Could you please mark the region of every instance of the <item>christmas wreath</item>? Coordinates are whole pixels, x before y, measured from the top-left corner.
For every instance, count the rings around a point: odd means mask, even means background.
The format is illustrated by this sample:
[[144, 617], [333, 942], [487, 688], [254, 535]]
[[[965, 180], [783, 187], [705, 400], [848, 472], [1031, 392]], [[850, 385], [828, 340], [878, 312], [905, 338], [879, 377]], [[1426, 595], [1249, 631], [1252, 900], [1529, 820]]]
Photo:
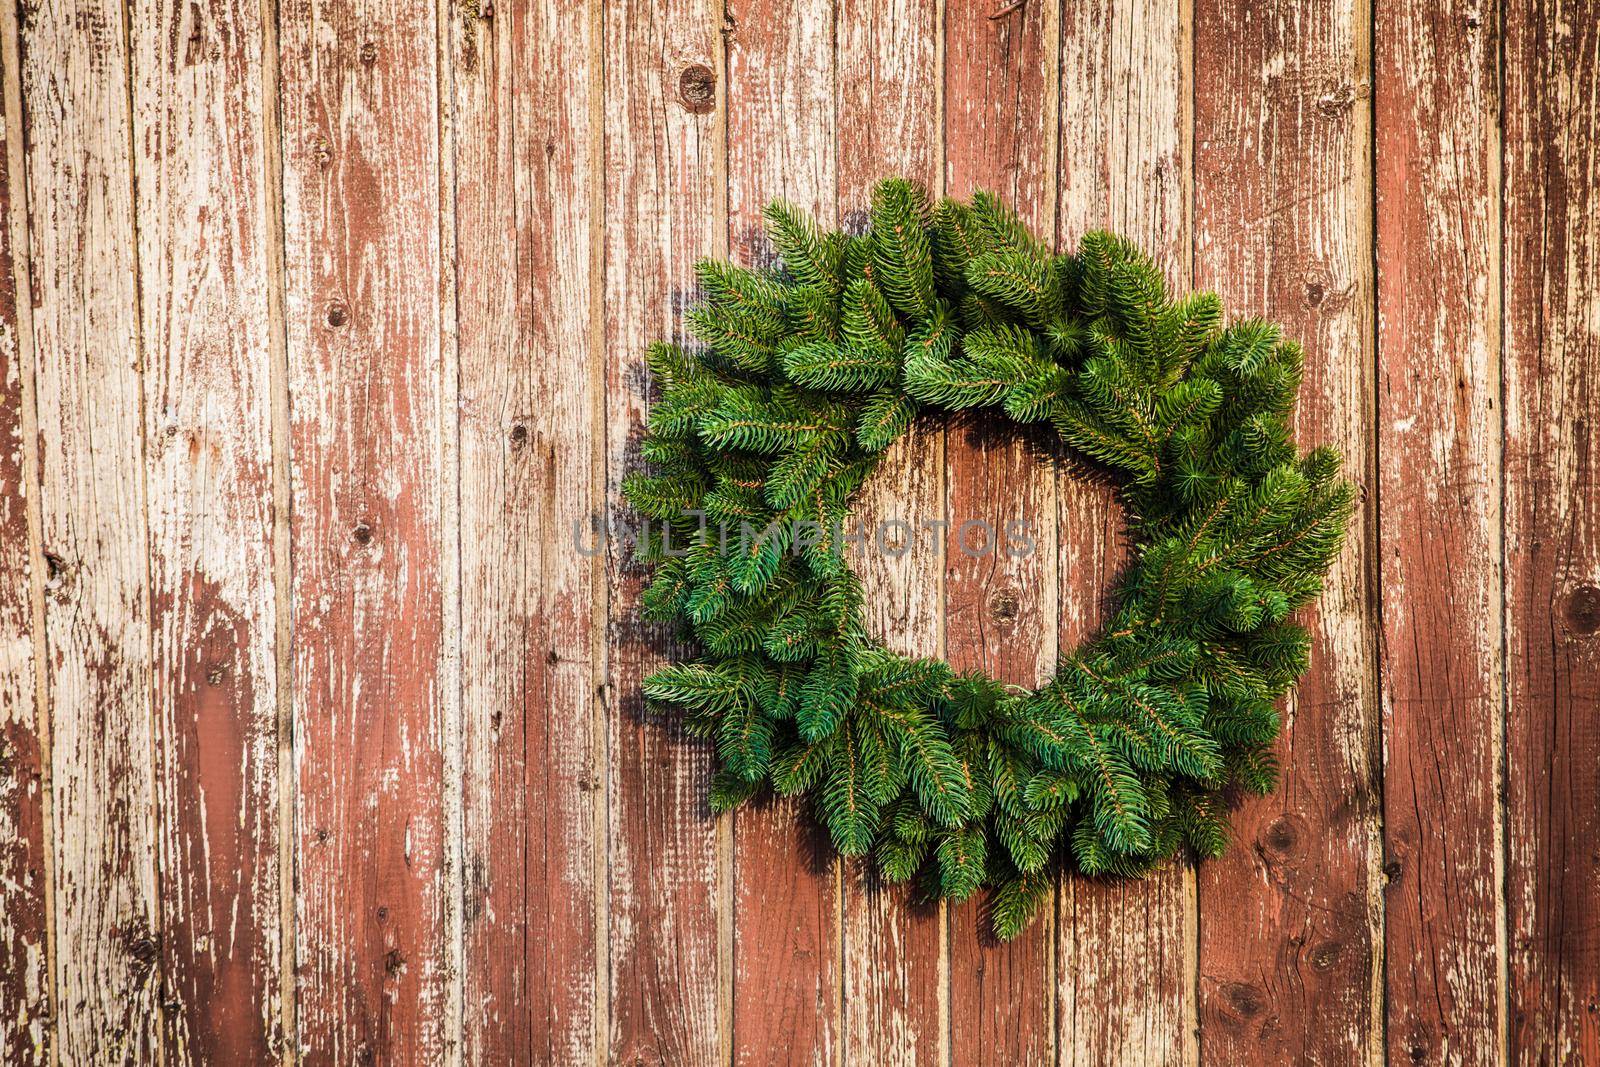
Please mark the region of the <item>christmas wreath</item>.
[[[645, 518], [638, 552], [655, 570], [641, 603], [648, 619], [681, 622], [701, 653], [645, 680], [646, 699], [681, 709], [692, 732], [713, 740], [718, 758], [710, 804], [725, 811], [763, 790], [809, 795], [841, 854], [870, 854], [887, 881], [918, 879], [933, 893], [958, 902], [991, 885], [993, 928], [1002, 939], [1016, 935], [1048, 894], [1052, 856], [1069, 854], [1083, 873], [1137, 875], [1186, 846], [1207, 857], [1225, 848], [1229, 793], [1272, 789], [1278, 699], [1307, 667], [1308, 637], [1290, 612], [1314, 598], [1342, 540], [1355, 496], [1332, 449], [1297, 452], [1288, 425], [1301, 378], [1302, 350], [1267, 322], [1243, 319], [1225, 327], [1215, 294], [1170, 297], [1161, 274], [1132, 244], [1104, 232], [1085, 234], [1076, 254], [1053, 254], [990, 195], [932, 205], [919, 186], [894, 178], [877, 185], [866, 233], [823, 232], [797, 209], [776, 202], [764, 213], [781, 265], [760, 271], [702, 262], [700, 299], [687, 318], [703, 349], [656, 344], [648, 361], [658, 387], [641, 450], [652, 471], [628, 479], [625, 495]], [[890, 650], [863, 629], [862, 587], [845, 562], [844, 529], [851, 497], [921, 410], [947, 411], [996, 407], [1018, 423], [1048, 422], [1068, 447], [1115, 476], [1135, 549], [1104, 632], [1066, 657], [1048, 683], [1031, 692]]]

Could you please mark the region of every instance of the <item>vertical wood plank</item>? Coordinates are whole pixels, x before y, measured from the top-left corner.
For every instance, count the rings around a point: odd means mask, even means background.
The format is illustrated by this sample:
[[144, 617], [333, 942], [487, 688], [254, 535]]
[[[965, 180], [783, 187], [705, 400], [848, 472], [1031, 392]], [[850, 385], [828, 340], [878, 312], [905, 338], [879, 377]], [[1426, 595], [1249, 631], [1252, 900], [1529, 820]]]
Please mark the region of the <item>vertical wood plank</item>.
[[[947, 436], [948, 512], [953, 534], [946, 542], [947, 653], [956, 670], [981, 669], [1005, 683], [1033, 688], [1053, 672], [1057, 659], [1058, 617], [1057, 500], [1050, 431], [995, 425], [991, 417], [959, 422]], [[1060, 29], [1058, 5], [1027, 3], [997, 18], [985, 4], [949, 4], [945, 12], [944, 126], [946, 183], [949, 195], [967, 198], [976, 188], [996, 192], [1040, 235], [1053, 240], [1058, 197], [1056, 174]], [[992, 936], [987, 911], [976, 902], [950, 910], [950, 997], [951, 1059], [956, 1064], [1033, 1064], [1054, 1061], [1055, 907], [1052, 899], [1037, 921], [1009, 944]], [[1029, 548], [1013, 542], [1017, 522], [1025, 522]]]
[[146, 1061], [162, 1055], [156, 858], [156, 800], [151, 763], [149, 584], [142, 457], [141, 365], [129, 102], [128, 44], [120, 5], [96, 0], [75, 1], [21, 9], [21, 71], [30, 209], [28, 258], [33, 267], [33, 354], [40, 440], [41, 520], [47, 568], [45, 627], [51, 738], [58, 1047], [60, 1062]]
[[1399, 1062], [1503, 1063], [1504, 958], [1500, 811], [1502, 721], [1500, 312], [1497, 93], [1494, 5], [1438, 0], [1378, 6], [1375, 30], [1375, 130], [1378, 351], [1379, 546], [1382, 615], [1381, 682], [1385, 721], [1386, 977], [1388, 1055]]
[[272, 496], [272, 364], [268, 299], [269, 235], [262, 88], [263, 26], [258, 2], [144, 0], [131, 13], [140, 307], [145, 351], [145, 474], [150, 500], [150, 584], [157, 788], [160, 810], [161, 961], [169, 1049], [197, 1062], [266, 1062], [279, 1051], [280, 941], [276, 647]]
[[298, 0], [280, 8], [287, 335], [291, 402], [296, 789], [298, 1045], [306, 1063], [431, 1062], [441, 1057], [447, 1040], [442, 735], [442, 495], [448, 490], [442, 462], [437, 27], [433, 8], [378, 2], [361, 11]]
[[549, 3], [494, 11], [456, 4], [449, 25], [453, 101], [460, 378], [460, 482], [466, 867], [465, 1054], [471, 1062], [590, 1063], [597, 1047], [594, 798], [600, 771], [594, 764], [595, 682], [592, 623], [595, 563], [572, 537], [586, 527], [592, 506], [593, 409], [599, 386], [591, 374], [591, 190], [594, 183], [590, 86], [599, 73], [584, 5]]
[[[1061, 133], [1059, 245], [1073, 248], [1085, 230], [1110, 227], [1150, 251], [1176, 288], [1189, 281], [1189, 31], [1187, 5], [1176, 0], [1096, 0], [1063, 7], [1060, 124]], [[1141, 882], [1119, 882], [1070, 877], [1061, 890], [1058, 920], [1058, 1045], [1060, 1062], [1074, 1064], [1186, 1063], [1197, 1060], [1193, 988], [1195, 927], [1193, 872], [1187, 865], [1173, 862]], [[1106, 599], [1125, 556], [1120, 510], [1111, 487], [1065, 476], [1060, 483], [1061, 648], [1066, 652], [1094, 634], [1108, 613]]]
[[624, 1063], [689, 1065], [722, 1061], [725, 1019], [718, 911], [723, 859], [717, 828], [705, 800], [713, 765], [709, 748], [686, 740], [671, 718], [654, 716], [640, 698], [640, 681], [671, 653], [664, 630], [639, 620], [640, 569], [632, 562], [633, 546], [619, 535], [634, 523], [620, 496], [621, 479], [641, 466], [638, 451], [651, 390], [643, 353], [652, 341], [684, 337], [681, 314], [693, 298], [695, 260], [724, 252], [726, 227], [720, 103], [721, 7], [707, 0], [674, 0], [666, 4], [618, 0], [605, 10], [605, 252], [606, 498], [616, 508], [606, 557], [608, 586], [607, 674], [610, 1006], [609, 1058]]
[[1505, 13], [1505, 442], [1506, 646], [1508, 654], [1508, 899], [1510, 942], [1510, 1062], [1600, 1063], [1600, 856], [1595, 847], [1600, 825], [1600, 514], [1600, 231], [1600, 11], [1592, 1], [1569, 4], [1512, 0]]
[[[1312, 7], [1271, 3], [1250, 9], [1203, 0], [1196, 7], [1195, 284], [1218, 292], [1230, 317], [1263, 316], [1306, 346], [1306, 368], [1295, 430], [1303, 448], [1332, 444], [1344, 452], [1348, 477], [1363, 481], [1370, 472], [1373, 404], [1369, 8], [1359, 0]], [[1312, 632], [1311, 668], [1286, 705], [1279, 751], [1283, 775], [1272, 796], [1248, 799], [1233, 815], [1234, 843], [1225, 855], [1199, 869], [1201, 1061], [1372, 1062], [1381, 1021], [1374, 986], [1379, 955], [1379, 714], [1372, 635], [1377, 616], [1366, 572], [1368, 515], [1354, 519], [1344, 553], [1327, 579], [1325, 595], [1304, 617]]]
[[600, 74], [588, 11], [582, 3], [550, 2], [497, 9], [453, 4], [448, 29], [453, 97], [460, 414], [461, 613], [465, 783], [465, 1055], [469, 1062], [591, 1063], [596, 1056], [595, 802], [600, 770], [595, 763], [596, 664], [593, 652], [594, 558], [581, 552], [573, 530], [586, 530], [593, 498], [594, 410], [600, 386], [592, 374], [591, 193], [595, 180], [590, 87]]
[[[840, 864], [834, 859], [825, 832], [816, 826], [811, 805], [782, 799], [734, 813], [733, 1061], [753, 1067], [774, 1063], [832, 1064], [839, 1053], [841, 1016]], [[732, 259], [747, 266], [770, 263], [774, 254], [762, 231], [761, 211], [768, 201], [780, 196], [815, 214], [824, 225], [834, 225], [837, 160], [833, 129], [836, 84], [833, 0], [756, 0], [728, 5], [726, 21], [729, 232]]]
[[[872, 186], [893, 173], [923, 183], [935, 197], [941, 192], [941, 26], [938, 0], [870, 0], [840, 5], [837, 19], [839, 216], [847, 231], [865, 227]], [[945, 907], [912, 902], [908, 891], [879, 886], [866, 863], [845, 864], [844, 905], [845, 1060], [889, 1065], [942, 1062], [948, 1053]], [[924, 521], [944, 520], [944, 431], [923, 420], [887, 452], [881, 467], [864, 488], [855, 512], [867, 534], [866, 546], [850, 561], [864, 582], [868, 631], [904, 655], [944, 655], [942, 540], [920, 527]], [[878, 546], [879, 523], [907, 522], [915, 531], [903, 552], [893, 526], [887, 534], [888, 553]]]
[[41, 1067], [49, 1062], [52, 1036], [46, 854], [50, 846], [45, 810], [47, 726], [39, 700], [43, 665], [37, 655], [41, 635], [36, 624], [36, 572], [33, 558], [38, 487], [29, 457], [27, 415], [32, 409], [31, 369], [19, 303], [19, 280], [27, 278], [26, 260], [13, 255], [13, 235], [26, 232], [27, 199], [21, 172], [14, 15], [7, 12], [0, 62], [0, 134], [4, 139], [0, 156], [0, 1062], [26, 1067]]

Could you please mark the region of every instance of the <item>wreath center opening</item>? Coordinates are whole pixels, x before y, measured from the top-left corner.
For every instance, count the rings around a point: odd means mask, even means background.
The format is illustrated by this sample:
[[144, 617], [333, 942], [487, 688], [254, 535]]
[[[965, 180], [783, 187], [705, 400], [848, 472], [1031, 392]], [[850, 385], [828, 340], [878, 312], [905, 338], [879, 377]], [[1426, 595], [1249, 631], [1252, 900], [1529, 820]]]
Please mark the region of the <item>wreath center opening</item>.
[[1114, 608], [1111, 597], [1131, 558], [1113, 473], [1074, 456], [1047, 428], [924, 411], [868, 477], [852, 503], [847, 562], [863, 584], [868, 637], [901, 655], [945, 657], [955, 671], [982, 670], [1004, 686], [1034, 690], [1049, 680], [1059, 657], [1102, 630]]

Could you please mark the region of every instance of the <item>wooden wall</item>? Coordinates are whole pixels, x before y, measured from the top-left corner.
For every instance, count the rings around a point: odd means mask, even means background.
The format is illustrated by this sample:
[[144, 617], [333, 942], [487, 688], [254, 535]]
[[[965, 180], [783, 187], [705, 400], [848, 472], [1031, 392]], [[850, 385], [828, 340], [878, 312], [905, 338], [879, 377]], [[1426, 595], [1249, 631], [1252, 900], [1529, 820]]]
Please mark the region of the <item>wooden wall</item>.
[[[1600, 5], [1590, 0], [572, 0], [19, 0], [0, 20], [0, 982], [0, 1063], [211, 1063], [1600, 1064]], [[874, 179], [894, 171], [955, 196], [992, 188], [1065, 247], [1090, 226], [1113, 226], [1147, 246], [1179, 285], [1217, 289], [1232, 313], [1274, 317], [1309, 350], [1299, 434], [1343, 449], [1365, 495], [1349, 544], [1315, 613], [1314, 667], [1286, 707], [1280, 790], [1241, 806], [1229, 855], [1131, 884], [1063, 878], [1042, 920], [1005, 946], [984, 936], [980, 908], [919, 905], [833, 860], [801, 811], [773, 803], [714, 820], [704, 808], [710, 754], [641, 705], [639, 679], [679, 651], [637, 617], [641, 575], [622, 545], [589, 537], [591, 520], [626, 520], [619, 496], [651, 398], [643, 346], [679, 332], [699, 256], [766, 262], [759, 207], [780, 194], [843, 226], [858, 226]], [[1097, 625], [1125, 548], [1111, 491], [1048, 459], [1049, 444], [958, 421], [928, 424], [897, 448], [861, 508], [866, 515], [1029, 520], [1040, 552], [975, 560], [937, 539], [863, 563], [874, 627], [893, 645], [1030, 685]]]

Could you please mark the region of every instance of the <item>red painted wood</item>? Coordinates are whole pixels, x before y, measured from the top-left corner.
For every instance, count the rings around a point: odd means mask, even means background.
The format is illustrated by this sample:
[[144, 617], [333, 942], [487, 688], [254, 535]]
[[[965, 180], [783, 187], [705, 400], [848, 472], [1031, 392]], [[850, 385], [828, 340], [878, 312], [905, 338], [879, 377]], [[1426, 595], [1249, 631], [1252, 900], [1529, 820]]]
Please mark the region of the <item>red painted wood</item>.
[[1380, 667], [1385, 726], [1384, 805], [1387, 1053], [1397, 1062], [1493, 1063], [1503, 1059], [1503, 943], [1498, 800], [1502, 729], [1500, 312], [1496, 43], [1493, 12], [1474, 4], [1438, 1], [1378, 7], [1375, 40], [1377, 331], [1378, 550], [1381, 609]]
[[145, 476], [151, 505], [149, 540], [153, 677], [160, 844], [161, 964], [168, 1046], [200, 1062], [265, 1062], [283, 1049], [282, 911], [279, 842], [278, 660], [273, 498], [274, 330], [269, 296], [276, 232], [270, 222], [262, 53], [266, 35], [259, 3], [222, 0], [202, 5], [161, 1], [132, 21], [134, 158], [139, 226], [140, 304], [145, 351]]
[[28, 510], [40, 490], [37, 484], [28, 484], [23, 417], [32, 395], [24, 386], [23, 336], [19, 315], [17, 275], [12, 244], [13, 226], [26, 221], [26, 198], [14, 190], [12, 160], [20, 160], [20, 146], [11, 144], [7, 111], [16, 107], [10, 88], [14, 71], [5, 71], [5, 95], [0, 100], [0, 128], [6, 131], [5, 153], [0, 155], [0, 647], [9, 650], [0, 680], [0, 1061], [20, 1067], [42, 1067], [50, 1061], [51, 979], [47, 929], [46, 854], [49, 844], [44, 816], [44, 746], [38, 702], [42, 666], [35, 657], [38, 638], [34, 606], [35, 579]]
[[[1242, 20], [1236, 7], [1207, 2], [1195, 8], [1196, 283], [1219, 293], [1230, 316], [1259, 315], [1274, 321], [1306, 347], [1306, 368], [1295, 430], [1302, 450], [1327, 443], [1344, 451], [1348, 476], [1363, 481], [1372, 467], [1372, 294], [1367, 7], [1359, 2], [1317, 6], [1266, 4]], [[1201, 1058], [1203, 1062], [1366, 1062], [1376, 1055], [1373, 991], [1379, 882], [1375, 852], [1379, 814], [1379, 717], [1371, 636], [1376, 614], [1366, 571], [1368, 515], [1359, 513], [1320, 603], [1302, 615], [1313, 632], [1312, 667], [1284, 707], [1280, 786], [1271, 796], [1247, 799], [1233, 815], [1233, 844], [1225, 856], [1199, 869]]]
[[1600, 9], [1592, 2], [1573, 6], [1518, 0], [1505, 7], [1504, 82], [1505, 465], [1506, 489], [1507, 804], [1510, 1037], [1510, 1062], [1600, 1063], [1600, 724], [1600, 350], [1595, 308], [1600, 307], [1600, 161]]
[[[735, 1062], [756, 1067], [773, 1063], [832, 1064], [838, 1055], [843, 1009], [841, 990], [840, 867], [809, 803], [777, 800], [737, 810], [734, 821], [733, 1042]], [[833, 48], [834, 6], [831, 0], [779, 0], [728, 5], [727, 62], [729, 240], [732, 259], [748, 266], [768, 262], [774, 253], [762, 234], [761, 210], [769, 200], [780, 196], [814, 213], [826, 225], [834, 224], [837, 163], [833, 126], [836, 73]]]
[[381, 3], [364, 11], [293, 4], [280, 9], [287, 331], [291, 414], [296, 803], [297, 1043], [308, 1064], [428, 1062], [443, 1056], [449, 1031], [444, 921], [447, 898], [442, 747], [447, 723], [442, 677], [447, 626], [442, 601], [447, 534], [440, 528], [444, 493], [439, 221], [435, 16], [431, 7]]
[[593, 314], [598, 302], [590, 251], [599, 235], [590, 200], [599, 157], [592, 110], [599, 73], [599, 26], [584, 3], [553, 2], [472, 12], [458, 6], [449, 22], [453, 128], [459, 387], [464, 855], [463, 1054], [473, 1062], [592, 1063], [597, 1047], [596, 883], [601, 837], [594, 613], [598, 560], [581, 552], [574, 538], [597, 505], [593, 474], [599, 430]]
[[[839, 71], [837, 126], [839, 161], [838, 209], [843, 226], [854, 229], [865, 225], [872, 187], [884, 176], [897, 174], [923, 183], [937, 196], [941, 171], [939, 5], [929, 0], [872, 0], [839, 5], [836, 24]], [[845, 1059], [893, 1065], [934, 1062], [944, 1057], [948, 1042], [944, 909], [938, 905], [910, 903], [906, 889], [879, 886], [865, 863], [845, 864], [844, 909]], [[943, 563], [938, 540], [924, 533], [898, 559], [870, 548], [851, 561], [865, 583], [868, 629], [900, 653], [943, 655]], [[896, 518], [913, 524], [942, 516], [944, 505], [944, 433], [924, 421], [888, 451], [880, 470], [863, 490], [856, 511], [869, 532]]]
[[[1599, 827], [1600, 513], [1595, 508], [1597, 43], [1593, 0], [1264, 5], [785, 0], [423, 5], [71, 0], [5, 15], [10, 142], [0, 188], [0, 909], [0, 1062], [421, 1062], [827, 1063], [1582, 1062], [1600, 1059]], [[758, 207], [779, 193], [859, 227], [873, 182], [896, 171], [956, 193], [992, 186], [1062, 244], [1106, 224], [1153, 248], [1175, 282], [1217, 286], [1233, 312], [1270, 315], [1308, 344], [1300, 439], [1342, 446], [1368, 483], [1367, 512], [1314, 613], [1314, 667], [1286, 709], [1283, 788], [1239, 809], [1234, 851], [1195, 875], [1176, 865], [1141, 883], [1065, 880], [1052, 914], [1011, 947], [983, 940], [979, 907], [925, 908], [828, 859], [807, 813], [772, 805], [718, 823], [704, 809], [710, 752], [643, 712], [638, 681], [677, 648], [637, 619], [638, 576], [619, 542], [598, 560], [570, 552], [571, 520], [619, 505], [650, 396], [643, 346], [678, 331], [699, 255], [762, 261]], [[1044, 558], [983, 563], [925, 537], [908, 557], [858, 559], [886, 642], [1029, 682], [1096, 628], [1126, 549], [1110, 489], [1041, 467], [1021, 445], [962, 426], [920, 426], [861, 502], [862, 518], [1054, 515]], [[287, 513], [272, 493], [280, 468], [292, 481]]]
[[[1057, 500], [1050, 431], [1042, 426], [1019, 429], [990, 412], [956, 424], [947, 435], [948, 515], [955, 535], [946, 539], [947, 655], [955, 670], [980, 668], [1005, 683], [1033, 688], [1054, 671], [1057, 649]], [[1055, 94], [1060, 44], [1058, 13], [1044, 4], [1026, 4], [997, 19], [985, 6], [956, 4], [945, 7], [945, 168], [949, 195], [967, 197], [980, 188], [1001, 195], [1036, 233], [1053, 238], [1057, 203]], [[952, 1063], [963, 1064], [1044, 1063], [1053, 1057], [1054, 899], [1042, 906], [1040, 918], [1009, 944], [994, 939], [986, 909], [976, 900], [950, 910], [950, 998]], [[1032, 548], [1013, 542], [1013, 534], [1024, 534]], [[1025, 532], [1010, 526], [1025, 521]]]
[[[1191, 49], [1179, 5], [1138, 0], [1096, 0], [1062, 7], [1062, 63], [1059, 80], [1060, 149], [1058, 245], [1074, 248], [1085, 230], [1110, 228], [1148, 248], [1175, 288], [1187, 286], [1190, 259], [1188, 102], [1193, 94], [1184, 59]], [[1195, 926], [1193, 876], [1186, 864], [1172, 863], [1139, 883], [1068, 877], [1060, 889], [1057, 924], [1057, 1061], [1083, 1065], [1192, 1062], [1197, 1055], [1193, 992]], [[1118, 574], [1128, 557], [1120, 507], [1111, 483], [1068, 471], [1059, 478], [1060, 647], [1068, 651], [1096, 633], [1108, 613]]]
[[[615, 1062], [684, 1065], [725, 1061], [726, 1019], [720, 925], [723, 850], [705, 799], [713, 764], [708, 747], [687, 741], [670, 717], [651, 714], [640, 697], [640, 680], [669, 657], [681, 658], [685, 650], [669, 646], [664, 629], [641, 622], [638, 603], [642, 574], [632, 562], [632, 545], [613, 538], [606, 557], [608, 588], [607, 672], [610, 995], [609, 1058]], [[634, 0], [609, 6], [605, 15], [605, 267], [606, 497], [619, 528], [634, 520], [619, 496], [622, 478], [639, 469], [637, 445], [652, 391], [643, 357], [649, 342], [683, 336], [681, 316], [694, 287], [693, 264], [699, 257], [725, 253], [720, 115], [720, 9], [692, 0], [657, 5]]]

